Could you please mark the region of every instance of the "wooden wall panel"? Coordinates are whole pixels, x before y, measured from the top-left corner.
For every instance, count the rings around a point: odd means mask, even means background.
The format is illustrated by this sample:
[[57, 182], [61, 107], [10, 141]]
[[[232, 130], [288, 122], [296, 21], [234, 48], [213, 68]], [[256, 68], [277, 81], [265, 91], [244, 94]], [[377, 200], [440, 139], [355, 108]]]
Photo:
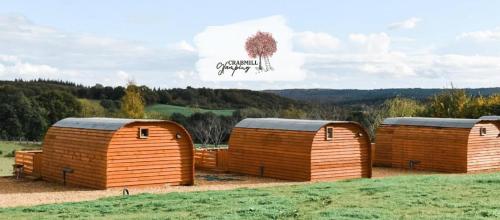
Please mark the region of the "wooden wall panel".
[[[188, 133], [181, 127], [173, 123], [132, 123], [119, 130], [114, 134], [109, 146], [107, 154], [107, 176], [106, 187], [121, 187], [141, 185], [166, 184], [173, 185], [191, 185], [194, 181], [194, 172], [193, 143]], [[138, 138], [138, 132], [139, 128], [149, 128], [149, 136], [146, 140]], [[175, 138], [177, 133], [181, 135], [180, 139]]]
[[419, 161], [412, 169], [445, 172], [466, 172], [466, 166], [467, 142], [470, 129], [464, 128], [444, 128], [416, 126], [403, 126], [405, 125], [394, 126], [382, 125], [377, 131], [375, 165], [389, 166], [393, 167], [410, 169], [410, 161]]
[[105, 188], [106, 166], [106, 149], [108, 144], [111, 139], [113, 132], [109, 131], [88, 130], [71, 128], [51, 127], [46, 134], [42, 148], [43, 149], [42, 178], [49, 181], [63, 182], [63, 176], [62, 171], [64, 167], [72, 168], [74, 172], [67, 175], [66, 180], [68, 184], [100, 189]]
[[[260, 167], [264, 167], [264, 176], [295, 181], [326, 180], [366, 177], [371, 177], [370, 145], [366, 132], [358, 125], [346, 123], [344, 124], [331, 124], [334, 128], [334, 137], [332, 141], [325, 141], [325, 128], [321, 128], [318, 132], [294, 131], [266, 129], [244, 128], [233, 128], [229, 142], [229, 171], [254, 175], [260, 175]], [[360, 137], [356, 136], [360, 131], [364, 135]]]
[[233, 128], [229, 142], [229, 170], [233, 172], [260, 176], [261, 172], [261, 167], [263, 167], [263, 176], [296, 181], [310, 181], [310, 155], [311, 145], [315, 132], [288, 131], [267, 129], [259, 129]]
[[[334, 180], [354, 178], [371, 177], [371, 146], [369, 138], [362, 128], [355, 124], [345, 123], [347, 124], [332, 124], [334, 131], [332, 140], [326, 140], [325, 136], [326, 131], [325, 127], [321, 128], [315, 135], [311, 150], [311, 180]], [[360, 137], [358, 133], [362, 134]]]
[[194, 157], [195, 161], [195, 168], [198, 169], [203, 169], [221, 171], [227, 171], [228, 169], [228, 162], [229, 164], [228, 157], [228, 151], [227, 147], [222, 149], [195, 149], [195, 153]]
[[[72, 168], [74, 172], [66, 175], [68, 184], [100, 189], [112, 187], [118, 187], [142, 185], [154, 185], [161, 184], [184, 185], [193, 183], [194, 173], [193, 144], [189, 135], [180, 125], [168, 122], [145, 122], [130, 124], [117, 131], [109, 131], [86, 129], [51, 127], [47, 133], [44, 141], [43, 153], [42, 176], [45, 180], [63, 182], [62, 171], [65, 167]], [[149, 139], [138, 139], [138, 127], [150, 128]], [[180, 139], [175, 138], [177, 133], [181, 135]]]
[[[485, 122], [474, 125], [470, 132], [468, 144], [467, 159], [467, 172], [474, 172], [486, 170], [500, 170], [500, 122]], [[480, 135], [479, 130], [481, 128], [487, 128], [487, 134], [483, 136]]]
[[376, 149], [374, 152], [374, 158], [373, 165], [376, 166], [384, 166], [388, 167], [392, 166], [392, 142], [393, 144], [392, 138], [394, 131], [394, 127], [381, 125], [377, 130], [376, 133]]
[[24, 151], [16, 151], [15, 156], [15, 163], [18, 164], [23, 164], [24, 172], [25, 174], [30, 175], [37, 176], [41, 176], [42, 162], [42, 151], [40, 150], [28, 150]]

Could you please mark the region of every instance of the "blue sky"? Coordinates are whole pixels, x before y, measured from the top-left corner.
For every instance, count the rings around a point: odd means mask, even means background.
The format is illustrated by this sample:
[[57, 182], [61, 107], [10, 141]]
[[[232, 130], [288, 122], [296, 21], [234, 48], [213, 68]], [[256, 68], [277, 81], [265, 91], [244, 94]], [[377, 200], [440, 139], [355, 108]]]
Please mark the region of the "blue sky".
[[[128, 78], [149, 86], [173, 87], [200, 86], [211, 87], [265, 89], [288, 88], [352, 88], [445, 87], [452, 82], [459, 87], [479, 87], [500, 86], [500, 28], [499, 1], [285, 1], [22, 1], [0, 1], [0, 79], [31, 78], [38, 77], [71, 80], [90, 85], [97, 83], [112, 85], [123, 85]], [[304, 74], [303, 79], [292, 81], [275, 79], [271, 81], [230, 81], [202, 80], [199, 76], [202, 71], [197, 64], [203, 56], [202, 44], [211, 44], [210, 40], [198, 38], [208, 31], [208, 27], [220, 27], [227, 28], [254, 21], [251, 28], [259, 29], [259, 22], [274, 22], [274, 18], [281, 22], [279, 27], [293, 30], [289, 37], [294, 53], [303, 57], [303, 65], [299, 67]], [[218, 43], [223, 43], [225, 36], [220, 36]]]

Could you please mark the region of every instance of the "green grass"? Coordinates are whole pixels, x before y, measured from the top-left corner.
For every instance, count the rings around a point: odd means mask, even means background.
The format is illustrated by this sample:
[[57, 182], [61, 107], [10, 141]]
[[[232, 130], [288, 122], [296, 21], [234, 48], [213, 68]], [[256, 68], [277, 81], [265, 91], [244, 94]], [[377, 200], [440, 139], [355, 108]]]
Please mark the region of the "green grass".
[[174, 113], [180, 113], [184, 115], [185, 116], [189, 116], [195, 113], [200, 113], [211, 112], [217, 115], [220, 115], [229, 116], [233, 114], [234, 110], [212, 110], [197, 108], [186, 107], [170, 105], [160, 104], [154, 104], [156, 105], [147, 106], [145, 110], [146, 110], [147, 113], [154, 113], [162, 115], [167, 117]]
[[31, 149], [40, 149], [41, 146], [39, 145], [25, 144], [21, 144], [14, 142], [0, 141], [0, 151], [2, 151], [2, 153], [0, 156], [0, 176], [8, 176], [12, 175], [12, 166], [14, 163], [14, 157], [4, 157], [8, 154], [14, 150]]
[[57, 218], [86, 219], [243, 219], [500, 219], [500, 173], [493, 174], [463, 175], [400, 176], [381, 179], [363, 179], [348, 181], [255, 189], [240, 189], [236, 190], [159, 194], [143, 194], [135, 196], [106, 198], [95, 201], [0, 209], [0, 217], [10, 219], [53, 219]]

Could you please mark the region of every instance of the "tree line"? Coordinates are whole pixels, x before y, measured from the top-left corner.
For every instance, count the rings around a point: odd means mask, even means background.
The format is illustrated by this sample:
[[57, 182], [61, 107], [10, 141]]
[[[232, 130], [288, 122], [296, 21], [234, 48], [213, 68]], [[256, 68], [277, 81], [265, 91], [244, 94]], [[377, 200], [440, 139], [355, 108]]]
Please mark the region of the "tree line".
[[[184, 106], [216, 109], [220, 108], [245, 109], [258, 115], [284, 108], [295, 108], [295, 106], [305, 106], [302, 103], [275, 95], [250, 90], [194, 88], [189, 87], [185, 89], [175, 88], [171, 89], [149, 88], [145, 86], [139, 86], [132, 83], [125, 87], [119, 86], [113, 87], [97, 84], [93, 86], [85, 86], [69, 82], [38, 79], [27, 81], [22, 80], [6, 81], [0, 81], [0, 140], [31, 140], [36, 141], [41, 140], [49, 126], [66, 117], [106, 117], [147, 118], [164, 117], [145, 113], [144, 106], [157, 103]], [[194, 131], [194, 127], [186, 122], [196, 121], [196, 125], [202, 118], [210, 118], [209, 113], [202, 116], [194, 116], [188, 120], [180, 120], [187, 127]], [[197, 135], [196, 141], [207, 142]], [[219, 121], [219, 116], [213, 116], [217, 118], [211, 122]], [[220, 139], [226, 140], [224, 134]], [[174, 115], [173, 119], [179, 118]]]
[[[425, 101], [430, 97], [448, 90], [453, 90], [453, 88], [444, 88], [440, 89], [436, 88], [391, 88], [389, 89], [375, 89], [371, 90], [349, 89], [294, 89], [272, 90], [266, 90], [269, 92], [293, 99], [311, 102], [332, 103], [341, 105], [366, 104], [370, 105], [383, 103], [385, 100], [397, 97], [408, 98], [420, 101]], [[467, 94], [473, 96], [477, 96], [481, 95], [485, 96], [489, 96], [500, 92], [500, 87], [492, 87], [490, 88], [468, 88], [464, 89]]]
[[[448, 89], [422, 100], [400, 97], [387, 99], [381, 104], [342, 104], [318, 102], [304, 102], [292, 100], [263, 92], [245, 90], [195, 89], [189, 87], [185, 89], [151, 89], [131, 83], [126, 87], [106, 87], [98, 85], [88, 87], [68, 82], [39, 80], [31, 81], [0, 81], [0, 139], [9, 140], [42, 140], [43, 136], [50, 125], [66, 117], [105, 117], [150, 118], [173, 120], [184, 126], [191, 134], [195, 142], [205, 146], [226, 144], [231, 130], [238, 121], [250, 117], [258, 118], [269, 117], [304, 119], [339, 120], [357, 121], [365, 127], [373, 140], [375, 131], [384, 118], [409, 116], [465, 118], [477, 118], [484, 115], [500, 115], [500, 94], [484, 96], [478, 95], [474, 96], [462, 89]], [[222, 116], [211, 113], [196, 113], [190, 116], [175, 113], [169, 116], [148, 113], [144, 111], [145, 105], [158, 103], [194, 107], [227, 107], [237, 110], [230, 116]], [[162, 94], [169, 98], [161, 98]]]
[[[276, 106], [285, 107], [306, 105], [302, 102], [280, 96], [275, 94], [249, 90], [239, 89], [221, 89], [199, 88], [185, 87], [187, 88], [171, 88], [167, 89], [159, 88], [150, 88], [146, 86], [137, 86], [143, 100], [146, 105], [157, 104], [168, 104], [172, 105], [196, 107], [210, 109], [238, 109], [252, 107], [262, 109], [270, 109]], [[4, 86], [8, 85], [16, 87], [23, 91], [27, 96], [45, 91], [57, 90], [67, 92], [80, 99], [87, 99], [98, 100], [108, 106], [116, 105], [124, 96], [126, 88], [122, 86], [118, 86], [114, 87], [97, 84], [93, 86], [86, 86], [65, 81], [61, 81], [39, 79], [26, 81], [22, 80], [6, 81], [0, 81], [0, 86]]]

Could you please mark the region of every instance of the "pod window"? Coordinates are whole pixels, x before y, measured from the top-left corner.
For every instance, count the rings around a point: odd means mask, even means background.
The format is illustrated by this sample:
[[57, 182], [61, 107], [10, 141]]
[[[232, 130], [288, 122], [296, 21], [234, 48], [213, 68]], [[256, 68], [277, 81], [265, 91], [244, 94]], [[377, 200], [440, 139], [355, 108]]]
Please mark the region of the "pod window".
[[333, 127], [326, 127], [326, 134], [325, 139], [328, 140], [332, 140], [333, 138]]
[[142, 139], [147, 139], [149, 136], [149, 129], [147, 128], [139, 128], [139, 138]]
[[485, 136], [487, 133], [487, 129], [483, 127], [481, 127], [480, 130], [480, 136]]

